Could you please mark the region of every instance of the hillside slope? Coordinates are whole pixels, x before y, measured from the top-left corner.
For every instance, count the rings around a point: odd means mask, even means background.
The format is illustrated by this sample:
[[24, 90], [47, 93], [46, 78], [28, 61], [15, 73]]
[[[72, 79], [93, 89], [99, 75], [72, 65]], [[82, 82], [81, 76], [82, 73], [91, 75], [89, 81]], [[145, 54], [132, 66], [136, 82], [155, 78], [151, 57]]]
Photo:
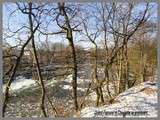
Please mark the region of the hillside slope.
[[88, 107], [84, 108], [81, 112], [81, 117], [157, 117], [157, 110], [158, 96], [157, 98], [158, 83], [155, 82], [147, 81], [129, 89], [117, 96], [114, 101], [116, 101], [112, 104], [99, 107]]

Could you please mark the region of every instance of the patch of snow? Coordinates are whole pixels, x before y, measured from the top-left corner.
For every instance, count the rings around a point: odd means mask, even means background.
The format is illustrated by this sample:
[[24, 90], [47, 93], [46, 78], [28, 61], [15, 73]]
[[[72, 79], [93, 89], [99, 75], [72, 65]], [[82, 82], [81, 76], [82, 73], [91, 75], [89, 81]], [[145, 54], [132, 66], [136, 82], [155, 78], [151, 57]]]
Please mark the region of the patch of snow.
[[[87, 98], [93, 101], [96, 101], [97, 97], [96, 91], [91, 90], [91, 91], [88, 97]], [[107, 97], [108, 96], [107, 89], [106, 90], [107, 86], [108, 85], [104, 85], [102, 88], [104, 97]], [[109, 84], [110, 92], [112, 95], [114, 92], [114, 85], [113, 84]]]
[[72, 81], [72, 75], [69, 75], [65, 78], [67, 79], [61, 80], [63, 81], [71, 83]]
[[[37, 85], [36, 81], [32, 79], [26, 79], [25, 77], [21, 76], [17, 76], [13, 82], [12, 83], [10, 89], [11, 92], [16, 92], [21, 91], [30, 87], [33, 86]], [[55, 80], [54, 78], [50, 79], [52, 80], [46, 81], [45, 85], [48, 86], [54, 86], [56, 82], [57, 83], [61, 80]], [[64, 81], [70, 83], [72, 82], [72, 75], [68, 75], [66, 79], [62, 79], [61, 81]], [[78, 78], [77, 81], [78, 84], [89, 82], [90, 82], [90, 81], [86, 79], [82, 79]], [[72, 86], [70, 85], [60, 85], [60, 87], [64, 88], [62, 89], [67, 89], [72, 90]], [[87, 90], [84, 88], [77, 88], [77, 90], [83, 91]], [[6, 85], [5, 83], [3, 86], [3, 91], [5, 91]]]
[[88, 99], [89, 99], [93, 101], [96, 101], [97, 97], [95, 90], [93, 93], [93, 91], [89, 94]]
[[[79, 84], [87, 82], [91, 82], [91, 80], [87, 79], [83, 79], [77, 78], [77, 83]], [[68, 75], [66, 79], [63, 79], [61, 80], [69, 83], [73, 82], [72, 81], [72, 74], [70, 75]]]
[[[139, 85], [129, 89], [123, 93], [122, 93], [115, 98], [115, 103], [111, 104], [112, 105], [107, 105], [100, 107], [88, 107], [84, 108], [81, 112], [81, 117], [125, 117], [157, 117], [157, 106], [158, 101], [157, 92], [157, 87], [158, 89], [157, 83], [151, 82], [147, 81], [149, 82], [142, 83]], [[154, 91], [153, 93], [147, 94], [143, 91], [145, 89], [149, 89]]]
[[[14, 80], [10, 87], [10, 91], [14, 92], [15, 91], [23, 90], [32, 86], [32, 85], [36, 85], [36, 84], [35, 80], [29, 79], [27, 79], [21, 76], [17, 76], [19, 77], [16, 77], [15, 82]], [[3, 86], [3, 91], [5, 91], [6, 85], [5, 83]]]
[[[61, 85], [59, 86], [66, 90], [72, 90], [72, 86], [70, 85]], [[83, 88], [77, 87], [77, 90], [82, 91], [83, 91], [83, 92], [87, 90], [87, 88]]]
[[72, 90], [72, 87], [69, 85], [61, 85], [59, 86], [66, 90]]
[[53, 78], [51, 80], [50, 79], [48, 83], [48, 80], [45, 84], [45, 86], [54, 86], [56, 82], [57, 83], [59, 82]]
[[87, 89], [88, 88], [79, 88], [78, 86], [77, 90], [85, 92]]

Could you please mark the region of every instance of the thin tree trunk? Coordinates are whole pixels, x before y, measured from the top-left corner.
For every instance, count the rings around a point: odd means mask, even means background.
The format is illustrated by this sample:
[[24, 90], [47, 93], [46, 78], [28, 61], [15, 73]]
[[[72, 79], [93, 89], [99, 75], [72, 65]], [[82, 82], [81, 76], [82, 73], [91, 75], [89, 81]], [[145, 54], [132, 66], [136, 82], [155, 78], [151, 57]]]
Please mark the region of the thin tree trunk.
[[107, 83], [107, 90], [109, 97], [110, 101], [112, 98], [111, 93], [109, 88], [109, 84], [110, 80], [109, 77], [109, 73], [107, 65], [105, 67], [105, 79]]
[[[37, 52], [35, 47], [34, 34], [32, 37], [32, 43], [33, 53], [36, 64], [38, 76], [41, 86], [41, 91], [42, 89], [41, 93], [42, 91], [41, 96], [41, 100], [40, 107], [44, 116], [47, 117], [47, 115], [45, 109], [45, 102], [44, 104], [45, 98], [45, 93], [46, 93], [43, 81], [42, 75], [40, 69], [40, 67], [38, 59]], [[30, 32], [33, 33], [33, 25], [32, 16], [33, 15], [29, 14], [29, 18], [30, 28]], [[29, 3], [29, 10], [31, 14], [32, 12], [32, 3]]]
[[129, 78], [129, 67], [128, 54], [128, 48], [126, 43], [125, 48], [124, 56], [125, 58], [125, 76], [126, 86], [125, 84], [126, 88], [125, 86], [126, 89], [130, 88], [129, 81], [130, 83]]
[[102, 89], [102, 85], [98, 79], [97, 68], [98, 63], [97, 62], [97, 56], [98, 58], [97, 53], [97, 46], [98, 45], [94, 44], [95, 46], [94, 57], [95, 61], [94, 68], [94, 78], [96, 82], [96, 87], [97, 85], [96, 90], [97, 98], [96, 102], [96, 106], [100, 105], [99, 104], [100, 99], [103, 104], [104, 102], [103, 93]]
[[9, 91], [12, 81], [13, 81], [18, 67], [21, 59], [23, 55], [24, 51], [25, 48], [30, 41], [32, 39], [33, 35], [39, 26], [38, 24], [35, 29], [33, 31], [31, 35], [26, 42], [22, 47], [20, 53], [20, 54], [17, 58], [15, 65], [13, 67], [12, 72], [10, 78], [7, 83], [6, 86], [5, 90], [3, 103], [2, 108], [3, 109], [2, 112], [2, 117], [6, 116], [5, 115], [6, 107], [8, 101], [9, 95]]
[[77, 96], [77, 64], [76, 60], [77, 62], [76, 58], [75, 47], [74, 49], [73, 39], [70, 39], [70, 45], [72, 52], [73, 66], [73, 71], [72, 76], [73, 76], [72, 80], [73, 78], [72, 82], [73, 94], [74, 100], [75, 110], [78, 111], [78, 107]]
[[93, 82], [89, 83], [89, 84], [86, 91], [84, 96], [80, 105], [80, 111], [85, 103], [85, 100], [88, 95], [89, 95], [92, 83]]
[[101, 102], [104, 103], [104, 99], [102, 87], [102, 81], [99, 88], [100, 92], [100, 94]]
[[59, 11], [61, 14], [62, 15], [63, 15], [65, 19], [66, 27], [63, 27], [64, 31], [65, 29], [67, 33], [66, 32], [67, 36], [66, 34], [69, 44], [70, 48], [72, 53], [71, 52], [72, 56], [73, 69], [72, 76], [72, 81], [73, 97], [74, 99], [73, 100], [74, 106], [76, 111], [78, 111], [78, 107], [77, 92], [77, 66], [76, 53], [73, 40], [72, 29], [70, 25], [70, 22], [67, 14], [65, 8], [64, 3], [59, 3]]
[[145, 79], [146, 76], [145, 74], [146, 74], [145, 60], [144, 47], [144, 43], [142, 43], [142, 46], [140, 54], [141, 57], [140, 58], [141, 62], [140, 60], [141, 66], [140, 64], [141, 69], [140, 67], [141, 73], [140, 72], [141, 77], [141, 82], [145, 82], [146, 77]]
[[32, 40], [32, 44], [34, 55], [35, 60], [37, 69], [38, 76], [41, 86], [42, 91], [41, 92], [42, 96], [41, 94], [41, 100], [40, 107], [44, 116], [47, 117], [47, 115], [45, 109], [45, 104], [44, 106], [45, 102], [44, 104], [45, 100], [45, 93], [46, 93], [44, 85], [43, 80], [41, 73], [38, 59], [36, 50], [34, 41], [34, 37]]
[[21, 52], [18, 58], [17, 59], [16, 63], [13, 68], [10, 79], [9, 80], [6, 85], [4, 96], [4, 99], [2, 109], [3, 107], [2, 112], [2, 117], [5, 117], [5, 113], [7, 104], [9, 97], [9, 91], [12, 81], [13, 81], [18, 67], [22, 56], [23, 55], [25, 46], [27, 45], [30, 40], [29, 40], [25, 43], [27, 44], [24, 44], [21, 50]]
[[123, 62], [124, 56], [123, 57], [124, 52], [124, 48], [123, 47], [120, 51], [120, 55], [119, 68], [119, 93], [122, 93], [125, 89], [125, 85], [126, 85], [124, 77], [124, 66]]
[[97, 74], [97, 48], [95, 44], [94, 58], [95, 59], [94, 68], [94, 78], [96, 82], [96, 93], [97, 95], [96, 106], [100, 105], [99, 104], [100, 96], [99, 85], [100, 87]]

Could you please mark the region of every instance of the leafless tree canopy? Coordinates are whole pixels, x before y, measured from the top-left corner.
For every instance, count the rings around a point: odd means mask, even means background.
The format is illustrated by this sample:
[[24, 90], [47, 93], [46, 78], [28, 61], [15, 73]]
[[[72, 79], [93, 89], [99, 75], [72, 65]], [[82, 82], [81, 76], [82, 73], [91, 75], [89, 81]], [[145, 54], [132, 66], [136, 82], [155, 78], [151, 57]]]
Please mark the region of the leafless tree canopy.
[[[4, 65], [3, 81], [6, 86], [4, 91], [3, 112], [3, 117], [8, 116], [9, 107], [13, 101], [25, 100], [26, 105], [33, 102], [38, 105], [37, 116], [52, 117], [72, 116], [86, 106], [98, 106], [106, 104], [112, 104], [116, 96], [128, 89], [140, 83], [147, 81], [154, 80], [157, 63], [156, 39], [155, 39], [157, 30], [156, 25], [156, 16], [154, 12], [156, 8], [156, 3], [134, 3], [130, 2], [122, 3], [117, 2], [107, 3], [103, 2], [95, 3], [66, 3], [62, 2], [56, 3], [32, 3], [18, 2], [16, 3], [4, 3], [4, 9], [6, 10], [3, 31], [3, 55]], [[15, 93], [10, 92], [12, 83], [16, 82], [18, 76], [22, 76], [27, 79], [33, 79], [38, 87], [30, 86], [23, 95], [23, 92]], [[61, 87], [67, 85], [72, 88], [65, 91]], [[33, 116], [34, 112], [24, 113], [24, 116]], [[96, 99], [94, 100], [90, 98], [92, 93], [95, 93]], [[18, 94], [16, 99], [13, 94]]]

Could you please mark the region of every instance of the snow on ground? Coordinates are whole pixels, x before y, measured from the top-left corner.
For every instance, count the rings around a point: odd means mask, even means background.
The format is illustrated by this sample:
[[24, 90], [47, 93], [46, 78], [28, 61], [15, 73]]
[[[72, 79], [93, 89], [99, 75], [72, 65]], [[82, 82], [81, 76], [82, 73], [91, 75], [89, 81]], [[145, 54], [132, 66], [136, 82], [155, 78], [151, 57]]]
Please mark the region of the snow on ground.
[[51, 80], [50, 79], [48, 83], [48, 80], [46, 83], [45, 81], [45, 86], [54, 86], [54, 83], [55, 85], [58, 81], [53, 78]]
[[[22, 76], [20, 76], [16, 77], [16, 78], [11, 84], [10, 91], [13, 92], [18, 92], [22, 91], [26, 89], [34, 86], [34, 87], [38, 85], [36, 81], [37, 80], [30, 79], [26, 79], [26, 78]], [[58, 82], [58, 80], [57, 82], [54, 78], [52, 79], [51, 80], [46, 82], [45, 85], [48, 86], [54, 86], [54, 84]], [[6, 85], [5, 83], [3, 86], [3, 91], [5, 91]]]
[[[83, 79], [77, 78], [77, 82], [78, 84], [86, 82], [91, 82], [91, 80], [87, 79]], [[72, 81], [72, 75], [69, 75], [65, 78], [67, 79], [63, 79], [60, 81], [63, 81], [71, 83]]]
[[[36, 80], [30, 79], [26, 79], [26, 78], [22, 76], [20, 76], [16, 77], [16, 78], [11, 85], [10, 90], [12, 92], [19, 92], [24, 90], [25, 89], [35, 86], [37, 86]], [[72, 79], [72, 75], [69, 75], [65, 78], [67, 79], [56, 80], [53, 78], [50, 80], [45, 82], [45, 86], [53, 86], [57, 83], [61, 81], [63, 81], [69, 83], [69, 85], [60, 85], [60, 87], [62, 87], [64, 89], [72, 90], [72, 86], [71, 83]], [[78, 78], [77, 81], [78, 84], [80, 84], [85, 82], [89, 82], [89, 80], [83, 79]], [[84, 88], [77, 88], [77, 90], [83, 91], [87, 90]], [[3, 86], [3, 91], [5, 91], [6, 85], [5, 83]]]
[[[60, 85], [60, 87], [66, 90], [72, 90], [72, 83], [71, 85], [72, 81], [72, 75], [69, 75], [65, 78], [67, 79], [61, 79], [61, 81], [67, 82], [70, 84], [68, 85]], [[77, 84], [84, 84], [82, 83], [89, 84], [87, 83], [92, 82], [88, 79], [83, 79], [77, 78]], [[83, 91], [83, 92], [87, 90], [87, 88], [82, 88], [78, 86], [77, 89], [77, 90], [82, 91]]]
[[[90, 90], [91, 91], [87, 98], [93, 101], [96, 101], [97, 98], [96, 91]], [[107, 85], [104, 85], [102, 88], [104, 97], [108, 98], [106, 97], [108, 97], [107, 89]], [[115, 92], [114, 90], [114, 86], [111, 82], [111, 84], [109, 84], [109, 89], [112, 96]]]
[[[16, 91], [23, 90], [30, 87], [34, 85], [36, 85], [36, 84], [35, 80], [29, 79], [27, 79], [21, 76], [16, 77], [16, 78], [15, 82], [14, 80], [10, 87], [10, 91], [13, 91], [11, 92]], [[3, 86], [3, 91], [5, 91], [6, 85], [5, 83]]]
[[[73, 89], [71, 85], [61, 85], [59, 86], [66, 90], [72, 90]], [[77, 90], [85, 92], [87, 89], [88, 88], [81, 88], [77, 87]]]
[[137, 86], [134, 87], [129, 89], [123, 93], [122, 93], [115, 98], [115, 103], [111, 104], [112, 105], [107, 105], [99, 107], [88, 107], [84, 108], [81, 112], [81, 117], [157, 117], [157, 102], [158, 104], [157, 92], [158, 84], [154, 82], [148, 82], [142, 83]]

